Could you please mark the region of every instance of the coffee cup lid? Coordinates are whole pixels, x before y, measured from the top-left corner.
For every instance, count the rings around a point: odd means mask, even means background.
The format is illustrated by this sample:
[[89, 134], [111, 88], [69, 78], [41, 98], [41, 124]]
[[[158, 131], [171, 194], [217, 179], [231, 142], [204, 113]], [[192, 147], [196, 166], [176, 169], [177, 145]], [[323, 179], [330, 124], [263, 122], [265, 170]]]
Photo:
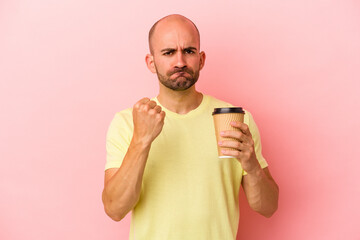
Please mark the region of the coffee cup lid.
[[218, 114], [231, 113], [245, 113], [243, 109], [240, 107], [231, 107], [227, 108], [214, 108], [214, 113], [213, 111], [212, 115]]

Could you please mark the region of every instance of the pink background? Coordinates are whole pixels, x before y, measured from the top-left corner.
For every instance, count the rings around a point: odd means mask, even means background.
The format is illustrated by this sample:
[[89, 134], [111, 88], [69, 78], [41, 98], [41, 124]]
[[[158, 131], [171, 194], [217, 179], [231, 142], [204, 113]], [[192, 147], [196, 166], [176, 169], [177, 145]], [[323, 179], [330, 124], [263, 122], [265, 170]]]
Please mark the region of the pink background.
[[78, 0], [48, 1], [2, 0], [0, 4], [0, 200], [0, 239], [22, 240], [27, 239], [128, 239], [130, 215], [119, 223], [113, 222], [104, 213], [101, 200], [105, 159], [105, 135], [110, 122], [116, 112], [133, 105], [139, 98], [155, 96], [158, 89], [157, 78], [146, 69], [144, 58], [147, 51], [147, 33], [152, 24], [160, 18], [171, 13], [184, 14], [197, 24], [202, 36], [201, 48], [207, 53], [207, 60], [198, 84], [198, 90], [244, 107], [252, 112], [262, 134], [263, 152], [270, 165], [270, 169], [280, 188], [280, 202], [278, 211], [272, 218], [266, 219], [251, 211], [241, 193], [241, 217], [238, 239], [360, 239], [359, 221], [360, 215], [360, 189], [358, 181], [360, 146], [359, 130], [360, 60], [360, 3], [354, 0], [238, 1], [185, 1], [173, 3], [166, 0], [142, 1], [92, 1]]

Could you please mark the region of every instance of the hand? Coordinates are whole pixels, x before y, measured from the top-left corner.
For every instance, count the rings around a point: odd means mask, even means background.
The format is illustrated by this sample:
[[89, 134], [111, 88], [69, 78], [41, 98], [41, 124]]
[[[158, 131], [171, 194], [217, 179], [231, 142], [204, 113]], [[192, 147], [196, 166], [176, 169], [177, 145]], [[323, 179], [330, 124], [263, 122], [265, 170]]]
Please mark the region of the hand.
[[153, 141], [161, 132], [164, 124], [165, 112], [161, 108], [156, 102], [151, 100], [148, 98], [143, 98], [136, 103], [133, 108], [133, 117], [134, 127], [133, 140], [146, 144], [150, 145]]
[[[244, 123], [237, 121], [231, 122], [231, 126], [235, 127], [239, 131], [224, 131], [219, 134], [225, 138], [229, 138], [229, 140], [218, 142], [219, 146], [227, 148], [221, 150], [224, 155], [231, 156], [238, 159], [242, 166], [243, 170], [247, 172], [247, 173], [251, 173], [255, 171], [261, 167], [256, 157], [254, 146], [254, 142], [248, 126]], [[234, 149], [227, 149], [232, 148]]]

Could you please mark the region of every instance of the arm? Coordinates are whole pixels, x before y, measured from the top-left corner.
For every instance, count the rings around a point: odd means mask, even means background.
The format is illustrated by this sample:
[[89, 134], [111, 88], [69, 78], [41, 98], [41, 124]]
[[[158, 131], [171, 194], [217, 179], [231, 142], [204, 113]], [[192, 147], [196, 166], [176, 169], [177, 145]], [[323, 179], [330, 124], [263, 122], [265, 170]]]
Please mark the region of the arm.
[[252, 209], [257, 212], [266, 217], [271, 217], [277, 209], [278, 205], [278, 199], [279, 189], [276, 183], [272, 177], [267, 167], [263, 169], [259, 166], [260, 167], [248, 174], [243, 177], [242, 185], [249, 204]]
[[244, 176], [242, 184], [250, 206], [253, 210], [269, 218], [277, 209], [278, 205], [278, 197], [279, 191], [278, 187], [267, 168], [262, 169], [256, 157], [252, 136], [247, 125], [241, 122], [232, 122], [231, 125], [239, 130], [237, 131], [225, 131], [221, 134], [223, 137], [230, 138], [229, 140], [217, 143], [222, 147], [232, 148], [234, 149], [223, 149], [222, 151], [224, 154], [232, 156], [238, 159], [242, 166], [243, 170], [248, 174]]
[[132, 139], [126, 154], [120, 167], [106, 170], [105, 175], [104, 187], [102, 195], [102, 199], [105, 211], [113, 220], [120, 221], [127, 213], [133, 209], [139, 199], [141, 188], [142, 180], [146, 163], [152, 142], [161, 132], [164, 122], [165, 112], [161, 111], [161, 107], [146, 97], [135, 104], [133, 111], [134, 130]]

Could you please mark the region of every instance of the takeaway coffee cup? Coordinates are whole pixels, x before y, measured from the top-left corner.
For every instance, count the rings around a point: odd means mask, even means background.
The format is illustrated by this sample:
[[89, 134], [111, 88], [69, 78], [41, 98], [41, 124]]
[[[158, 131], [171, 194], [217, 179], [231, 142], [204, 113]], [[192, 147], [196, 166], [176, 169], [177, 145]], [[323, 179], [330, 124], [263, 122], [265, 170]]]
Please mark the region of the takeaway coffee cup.
[[[220, 132], [223, 131], [232, 130], [239, 131], [239, 129], [233, 127], [229, 124], [233, 121], [238, 121], [243, 122], [245, 113], [243, 109], [240, 107], [231, 107], [227, 108], [214, 108], [214, 112], [212, 113], [214, 122], [215, 131], [217, 143], [218, 143], [220, 141], [229, 140], [229, 138], [224, 138], [220, 136]], [[226, 156], [220, 152], [223, 149], [230, 149], [232, 148], [221, 147], [217, 144], [219, 158], [234, 158], [231, 156]]]

